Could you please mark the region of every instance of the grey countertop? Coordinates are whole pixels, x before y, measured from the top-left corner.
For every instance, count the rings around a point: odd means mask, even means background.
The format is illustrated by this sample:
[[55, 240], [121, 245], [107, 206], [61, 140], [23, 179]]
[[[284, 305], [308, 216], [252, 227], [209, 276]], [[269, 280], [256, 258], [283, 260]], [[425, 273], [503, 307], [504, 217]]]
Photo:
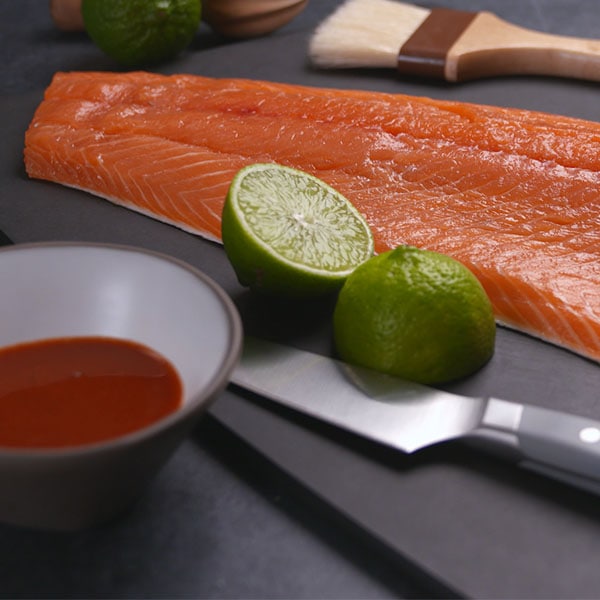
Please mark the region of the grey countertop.
[[[0, 596], [8, 598], [158, 597], [185, 598], [375, 598], [468, 596], [537, 598], [597, 597], [600, 586], [600, 516], [597, 499], [471, 453], [463, 447], [437, 450], [409, 460], [271, 408], [229, 389], [185, 442], [133, 510], [119, 520], [96, 530], [65, 534], [40, 532], [0, 525]], [[219, 246], [77, 192], [27, 180], [21, 164], [22, 134], [55, 70], [117, 69], [82, 33], [62, 33], [53, 28], [45, 1], [21, 0], [0, 5], [0, 104], [3, 109], [0, 186], [0, 227], [16, 242], [62, 239], [128, 243], [171, 253], [203, 269], [234, 297], [249, 330], [328, 352], [327, 307], [303, 306], [292, 321], [287, 306], [261, 304], [239, 288]], [[598, 84], [540, 78], [505, 78], [456, 86], [405, 81], [380, 71], [322, 74], [307, 67], [305, 43], [316, 25], [338, 4], [340, 0], [312, 0], [306, 10], [290, 24], [269, 36], [249, 41], [226, 41], [203, 27], [189, 50], [178, 59], [157, 69], [163, 72], [191, 72], [215, 76], [242, 76], [337, 87], [358, 87], [536, 109], [598, 120]], [[600, 369], [594, 364], [516, 333], [500, 330], [494, 363], [457, 390], [472, 394], [489, 393], [587, 413], [600, 419], [597, 403]], [[591, 36], [600, 31], [600, 15], [596, 0], [504, 0], [447, 0], [439, 5], [470, 10], [489, 9], [525, 26], [568, 35]]]

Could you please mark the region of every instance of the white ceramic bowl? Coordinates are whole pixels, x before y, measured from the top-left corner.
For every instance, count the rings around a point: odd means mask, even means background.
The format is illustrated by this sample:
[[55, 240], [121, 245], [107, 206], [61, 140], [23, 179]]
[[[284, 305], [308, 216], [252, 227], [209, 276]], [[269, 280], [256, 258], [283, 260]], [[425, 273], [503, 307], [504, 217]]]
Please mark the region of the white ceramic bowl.
[[72, 530], [92, 526], [111, 519], [130, 506], [184, 438], [209, 403], [226, 385], [241, 351], [242, 327], [238, 313], [228, 296], [208, 277], [181, 261], [149, 251], [119, 246], [76, 243], [45, 243], [0, 248], [0, 346], [47, 338], [70, 336], [107, 336], [132, 340], [155, 349], [176, 367], [184, 387], [183, 407], [153, 425], [112, 441], [68, 449], [28, 450], [0, 448], [0, 521], [38, 528]]

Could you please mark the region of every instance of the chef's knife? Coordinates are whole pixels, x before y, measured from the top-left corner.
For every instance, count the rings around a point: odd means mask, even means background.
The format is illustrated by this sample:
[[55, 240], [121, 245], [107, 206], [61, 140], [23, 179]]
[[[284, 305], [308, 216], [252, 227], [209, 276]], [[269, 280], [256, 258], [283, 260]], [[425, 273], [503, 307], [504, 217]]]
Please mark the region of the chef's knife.
[[409, 382], [377, 372], [353, 366], [331, 358], [247, 336], [240, 362], [233, 375], [232, 383], [263, 397], [408, 454], [438, 443], [459, 439], [472, 441], [488, 449], [499, 451], [523, 466], [600, 495], [600, 421], [525, 404], [500, 399], [467, 397]]

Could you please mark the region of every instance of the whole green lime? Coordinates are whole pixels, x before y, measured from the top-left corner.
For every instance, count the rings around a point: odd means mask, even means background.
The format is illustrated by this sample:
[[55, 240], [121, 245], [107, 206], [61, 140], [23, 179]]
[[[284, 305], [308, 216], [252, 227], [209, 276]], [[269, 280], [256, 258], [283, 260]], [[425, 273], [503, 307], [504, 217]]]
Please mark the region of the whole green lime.
[[222, 238], [225, 250], [240, 282], [254, 290], [272, 295], [293, 296], [315, 296], [339, 290], [349, 274], [373, 254], [373, 238], [369, 227], [364, 218], [344, 196], [320, 179], [302, 171], [274, 163], [257, 163], [243, 168], [234, 177], [229, 188], [222, 214]]
[[374, 257], [357, 268], [348, 278], [339, 295], [334, 313], [334, 339], [339, 356], [345, 361], [425, 384], [441, 383], [461, 378], [475, 372], [490, 359], [494, 351], [496, 326], [491, 304], [478, 279], [461, 263], [445, 255], [408, 246], [402, 246]]
[[82, 14], [86, 30], [91, 38], [104, 52], [123, 65], [133, 67], [152, 64], [175, 57], [189, 45], [197, 31], [201, 16], [201, 0], [82, 0]]

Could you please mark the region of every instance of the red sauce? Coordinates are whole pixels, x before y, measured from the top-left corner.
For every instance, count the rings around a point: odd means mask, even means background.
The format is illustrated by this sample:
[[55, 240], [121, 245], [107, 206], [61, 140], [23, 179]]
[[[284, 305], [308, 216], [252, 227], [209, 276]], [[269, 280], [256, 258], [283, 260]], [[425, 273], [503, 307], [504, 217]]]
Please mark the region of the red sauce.
[[147, 347], [132, 341], [100, 337], [75, 337], [41, 340], [0, 349], [0, 446], [17, 448], [55, 448], [88, 444], [118, 437], [152, 424], [177, 409], [182, 404], [182, 383], [174, 367], [164, 357]]

